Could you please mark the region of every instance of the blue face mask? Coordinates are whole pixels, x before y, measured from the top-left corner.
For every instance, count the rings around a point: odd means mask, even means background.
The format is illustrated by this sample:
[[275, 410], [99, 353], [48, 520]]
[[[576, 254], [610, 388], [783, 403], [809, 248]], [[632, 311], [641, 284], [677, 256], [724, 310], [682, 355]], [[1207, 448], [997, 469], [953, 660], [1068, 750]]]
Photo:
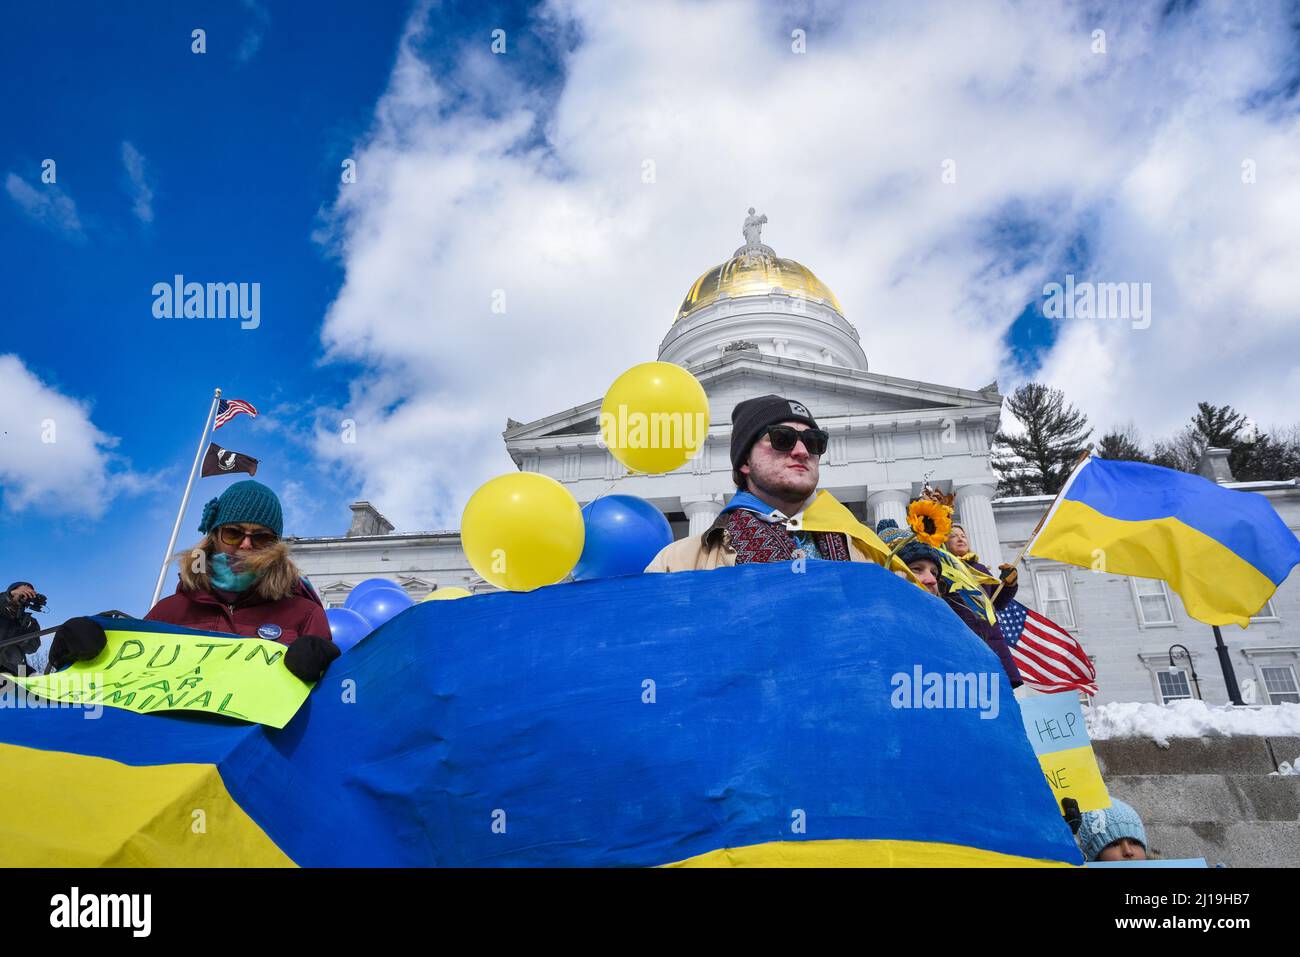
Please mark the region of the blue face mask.
[[245, 591], [254, 584], [258, 577], [255, 573], [249, 572], [235, 573], [230, 566], [229, 557], [224, 553], [219, 552], [211, 556], [209, 574], [213, 586], [221, 590], [234, 593]]

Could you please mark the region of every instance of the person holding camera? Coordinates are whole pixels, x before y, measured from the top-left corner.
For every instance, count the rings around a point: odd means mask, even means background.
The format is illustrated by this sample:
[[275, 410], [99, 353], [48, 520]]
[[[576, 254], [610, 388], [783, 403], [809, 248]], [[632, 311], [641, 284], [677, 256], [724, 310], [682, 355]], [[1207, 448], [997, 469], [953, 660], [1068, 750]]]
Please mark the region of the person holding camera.
[[[40, 646], [40, 625], [29, 612], [30, 607], [41, 611], [46, 601], [44, 596], [37, 593], [33, 585], [27, 582], [15, 582], [9, 586], [0, 602], [0, 674], [26, 674], [28, 669], [27, 655], [36, 652]], [[29, 640], [10, 643], [4, 642], [29, 633], [33, 636]]]

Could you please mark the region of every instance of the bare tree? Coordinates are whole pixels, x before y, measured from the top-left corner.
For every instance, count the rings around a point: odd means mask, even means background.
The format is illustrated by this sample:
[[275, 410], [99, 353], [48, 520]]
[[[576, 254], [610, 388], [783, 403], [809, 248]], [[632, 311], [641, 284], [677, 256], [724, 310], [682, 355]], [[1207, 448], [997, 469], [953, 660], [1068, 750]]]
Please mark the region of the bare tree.
[[1103, 436], [1098, 443], [1097, 450], [1098, 457], [1107, 459], [1142, 462], [1149, 462], [1150, 458], [1144, 450], [1135, 424], [1130, 422], [1121, 427], [1114, 428]]

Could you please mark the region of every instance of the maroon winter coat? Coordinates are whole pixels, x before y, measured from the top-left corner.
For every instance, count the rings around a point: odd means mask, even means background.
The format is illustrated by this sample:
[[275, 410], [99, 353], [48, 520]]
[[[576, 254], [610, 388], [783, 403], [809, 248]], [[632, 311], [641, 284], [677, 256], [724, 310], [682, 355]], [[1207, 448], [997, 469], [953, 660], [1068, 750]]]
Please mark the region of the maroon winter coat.
[[288, 645], [301, 635], [312, 635], [331, 640], [331, 630], [323, 607], [313, 591], [299, 582], [291, 595], [283, 599], [268, 602], [248, 592], [231, 606], [209, 591], [185, 591], [179, 583], [176, 593], [159, 601], [145, 616], [146, 620], [159, 621], [194, 629], [275, 640]]

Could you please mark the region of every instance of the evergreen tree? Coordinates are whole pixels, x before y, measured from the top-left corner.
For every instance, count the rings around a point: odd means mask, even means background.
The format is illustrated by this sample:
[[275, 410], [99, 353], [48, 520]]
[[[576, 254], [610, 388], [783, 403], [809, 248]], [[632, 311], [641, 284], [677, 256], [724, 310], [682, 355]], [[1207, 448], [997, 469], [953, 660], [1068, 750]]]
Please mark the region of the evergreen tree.
[[1200, 440], [1202, 448], [1218, 448], [1233, 449], [1242, 443], [1242, 432], [1246, 425], [1247, 419], [1245, 415], [1238, 413], [1229, 405], [1218, 407], [1205, 402], [1199, 402], [1197, 414], [1193, 418], [1192, 425]]
[[1155, 464], [1196, 474], [1204, 451], [1209, 448], [1223, 448], [1229, 451], [1228, 463], [1234, 477], [1240, 481], [1278, 480], [1300, 476], [1300, 429], [1294, 427], [1288, 432], [1260, 433], [1250, 426], [1248, 418], [1229, 405], [1220, 407], [1206, 402], [1199, 402], [1197, 412], [1190, 423], [1168, 440], [1156, 443], [1151, 460]]
[[1244, 441], [1233, 449], [1229, 457], [1229, 465], [1235, 478], [1240, 481], [1282, 480], [1300, 476], [1300, 442], [1287, 440], [1284, 436], [1261, 433], [1250, 441]]
[[1063, 392], [1031, 381], [1019, 387], [1007, 400], [1007, 409], [1018, 422], [1023, 431], [1012, 433], [999, 430], [994, 439], [994, 467], [1000, 474], [999, 491], [1005, 495], [1054, 494], [1059, 491], [1073, 466], [1085, 448], [1092, 433], [1085, 415], [1066, 402]]

